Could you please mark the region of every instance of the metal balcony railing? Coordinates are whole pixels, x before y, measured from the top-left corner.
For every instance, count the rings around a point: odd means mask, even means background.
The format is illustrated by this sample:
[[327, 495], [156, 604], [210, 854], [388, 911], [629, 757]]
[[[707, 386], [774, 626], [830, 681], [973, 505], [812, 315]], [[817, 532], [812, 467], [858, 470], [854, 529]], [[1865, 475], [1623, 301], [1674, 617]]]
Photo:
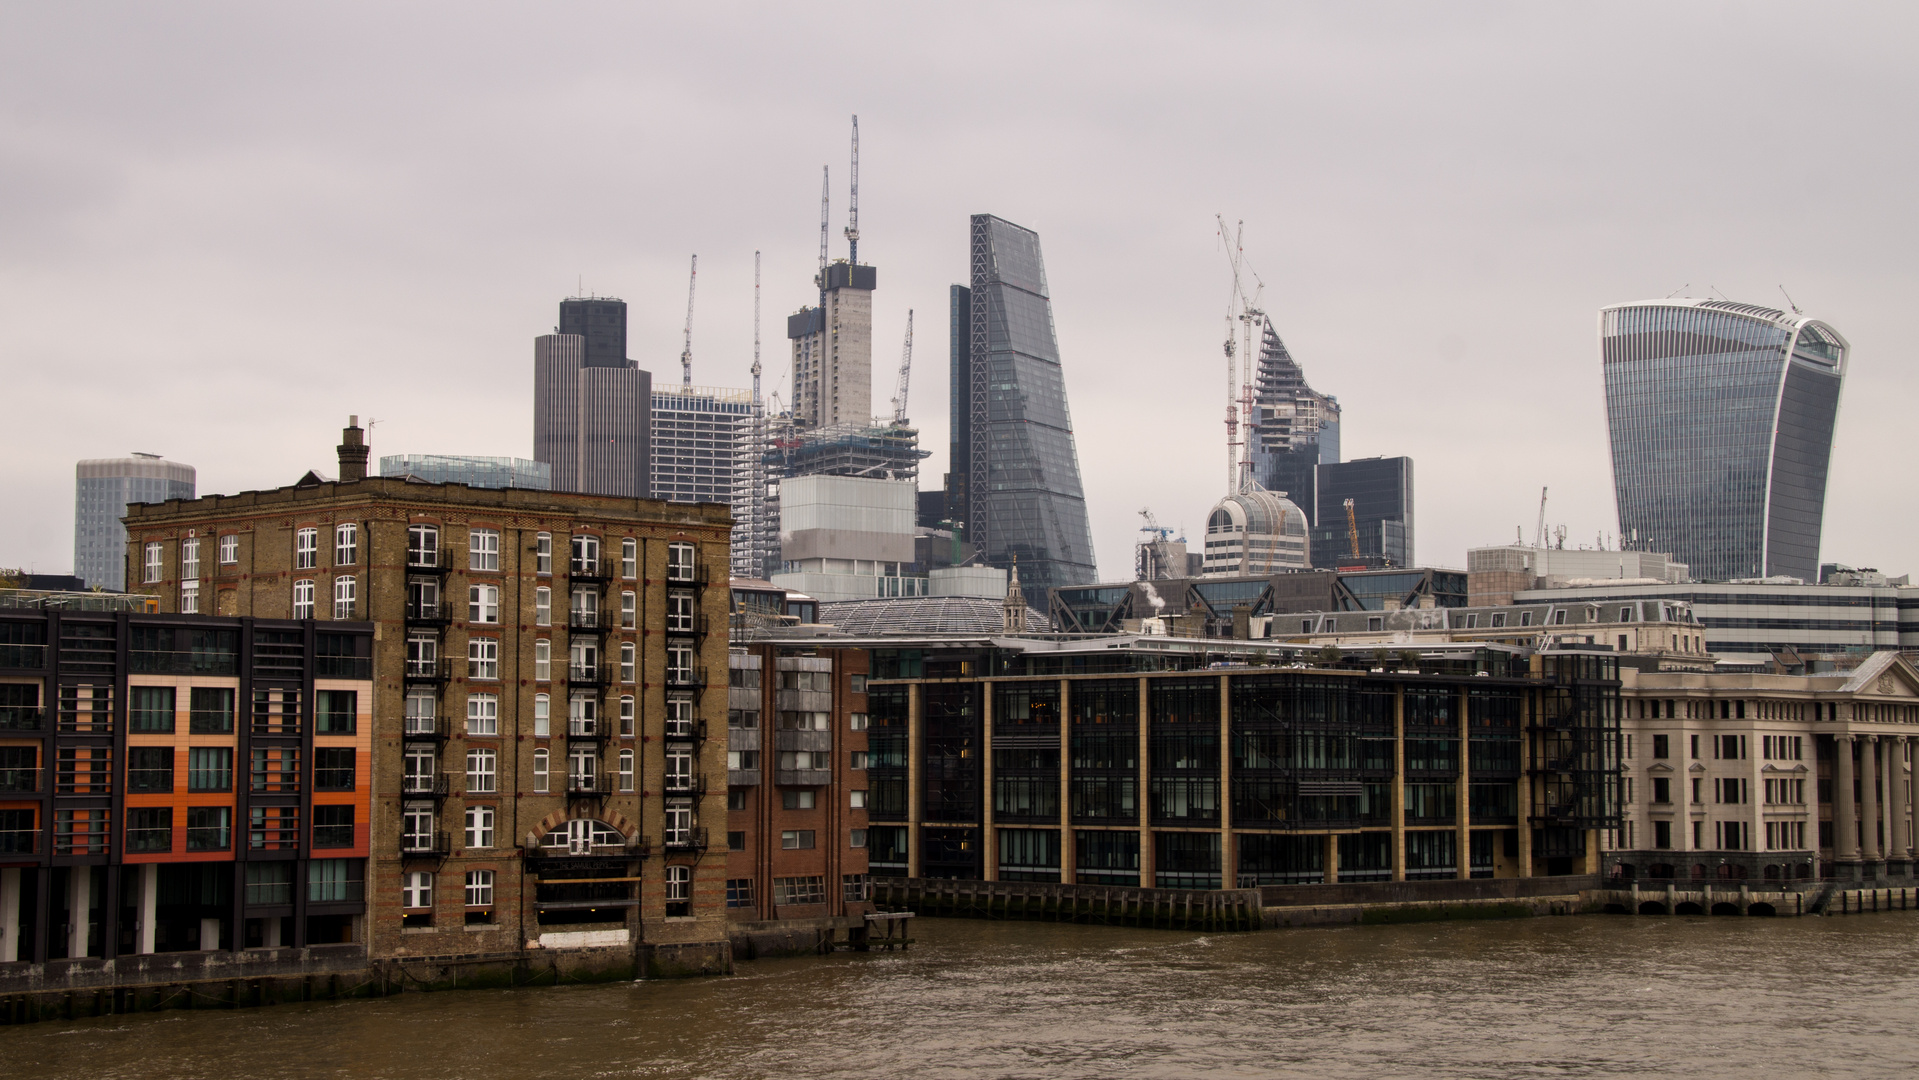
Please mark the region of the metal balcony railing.
[[664, 736], [668, 741], [704, 741], [707, 737], [707, 722], [702, 717], [690, 720], [668, 720], [665, 726]]
[[704, 827], [693, 827], [684, 829], [669, 829], [666, 834], [665, 847], [672, 850], [706, 850], [708, 846], [708, 830]]
[[570, 633], [604, 633], [611, 629], [611, 619], [607, 618], [602, 612], [595, 610], [569, 609], [568, 622], [567, 627]]
[[452, 677], [452, 662], [450, 658], [438, 658], [434, 659], [407, 659], [402, 677], [406, 683], [445, 683]]
[[450, 622], [453, 616], [452, 605], [434, 601], [410, 601], [405, 608], [405, 622], [412, 624], [437, 625], [442, 626]]
[[570, 798], [599, 798], [612, 793], [617, 785], [617, 778], [614, 774], [569, 774], [566, 781], [566, 795]]
[[0, 855], [34, 855], [39, 853], [41, 834], [39, 830], [25, 829], [0, 830]]
[[684, 775], [669, 775], [664, 778], [664, 790], [667, 794], [684, 796], [689, 795], [697, 796], [704, 795], [707, 789], [707, 780], [704, 774]]
[[443, 549], [428, 551], [410, 549], [407, 553], [405, 569], [407, 573], [443, 575], [449, 573], [452, 567], [447, 551]]
[[569, 665], [567, 669], [567, 682], [572, 685], [600, 687], [608, 685], [615, 681], [616, 673], [608, 666], [583, 666]]
[[442, 800], [449, 795], [449, 778], [447, 774], [434, 775], [407, 775], [402, 777], [401, 794], [410, 797], [430, 797]]
[[45, 723], [45, 711], [38, 707], [5, 706], [0, 708], [0, 731], [41, 731]]
[[405, 717], [403, 724], [403, 740], [412, 741], [444, 741], [449, 738], [451, 725], [447, 717], [439, 715], [424, 717]]
[[668, 666], [666, 673], [667, 686], [677, 688], [704, 688], [707, 684], [707, 670], [705, 665], [696, 664], [682, 667]]
[[411, 858], [444, 857], [451, 853], [450, 837], [445, 831], [438, 831], [430, 834], [416, 833], [402, 833], [400, 840], [401, 856]]
[[37, 793], [39, 789], [41, 769], [35, 767], [0, 769], [0, 793]]

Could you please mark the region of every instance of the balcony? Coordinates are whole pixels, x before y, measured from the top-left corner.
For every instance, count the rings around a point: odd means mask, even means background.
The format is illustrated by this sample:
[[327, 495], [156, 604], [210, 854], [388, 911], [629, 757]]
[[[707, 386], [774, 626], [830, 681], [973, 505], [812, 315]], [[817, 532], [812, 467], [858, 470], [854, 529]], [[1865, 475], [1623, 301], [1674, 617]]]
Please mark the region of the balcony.
[[24, 793], [29, 794], [39, 792], [41, 769], [31, 767], [21, 768], [0, 769], [0, 794]]
[[452, 676], [452, 662], [450, 658], [427, 659], [410, 659], [406, 661], [402, 680], [408, 684], [445, 684]]
[[602, 585], [614, 579], [615, 575], [612, 560], [580, 561], [576, 560], [569, 563], [567, 576], [572, 582]]
[[433, 798], [437, 800], [446, 798], [449, 793], [449, 777], [445, 774], [423, 776], [419, 775], [402, 776], [401, 793], [406, 798]]
[[0, 731], [13, 731], [36, 732], [43, 729], [45, 722], [45, 711], [37, 707], [6, 706], [0, 708]]
[[779, 769], [776, 773], [775, 781], [778, 786], [801, 787], [823, 787], [831, 784], [832, 774], [831, 769], [807, 769], [803, 770]]
[[594, 610], [569, 609], [567, 628], [570, 634], [588, 633], [603, 635], [612, 629], [611, 622], [614, 621], [603, 616], [601, 612]]
[[664, 790], [666, 794], [676, 796], [703, 796], [707, 790], [707, 777], [701, 773], [694, 775], [667, 775], [664, 780]]
[[705, 613], [701, 612], [688, 616], [669, 616], [664, 629], [668, 636], [684, 636], [705, 637], [709, 632], [709, 620]]
[[406, 717], [403, 726], [403, 741], [424, 741], [445, 742], [450, 736], [450, 721], [444, 716], [437, 715], [426, 717]]
[[609, 685], [616, 681], [616, 675], [610, 666], [572, 666], [567, 667], [567, 682], [573, 686], [589, 686], [597, 688]]
[[682, 667], [668, 666], [666, 673], [667, 687], [679, 689], [699, 689], [707, 686], [707, 670], [705, 666], [696, 664]]
[[417, 833], [403, 833], [400, 839], [400, 852], [403, 858], [409, 859], [432, 858], [445, 858], [452, 851], [448, 832], [441, 831], [429, 834]]
[[666, 722], [664, 736], [667, 741], [692, 742], [704, 741], [707, 737], [707, 724], [705, 718], [689, 720], [670, 720]]
[[617, 777], [612, 774], [569, 774], [566, 781], [566, 797], [570, 799], [603, 799], [614, 791], [617, 784]]
[[590, 742], [605, 742], [611, 735], [611, 725], [600, 719], [589, 720], [577, 719], [568, 719], [566, 737], [569, 741]]
[[703, 851], [708, 849], [708, 832], [704, 826], [680, 829], [668, 829], [664, 847], [669, 850], [684, 850]]
[[11, 669], [30, 669], [37, 670], [46, 668], [47, 645], [42, 644], [9, 644], [0, 646], [0, 668]]
[[452, 605], [433, 601], [408, 602], [405, 609], [404, 620], [406, 624], [443, 627], [449, 624], [453, 616]]
[[39, 855], [41, 832], [36, 829], [10, 829], [0, 831], [0, 856], [13, 855]]
[[140, 674], [231, 676], [238, 672], [238, 657], [236, 652], [216, 650], [172, 650], [158, 651], [138, 650], [129, 652], [129, 671]]
[[446, 551], [436, 549], [431, 551], [408, 550], [405, 570], [408, 575], [431, 575], [443, 577], [453, 569]]

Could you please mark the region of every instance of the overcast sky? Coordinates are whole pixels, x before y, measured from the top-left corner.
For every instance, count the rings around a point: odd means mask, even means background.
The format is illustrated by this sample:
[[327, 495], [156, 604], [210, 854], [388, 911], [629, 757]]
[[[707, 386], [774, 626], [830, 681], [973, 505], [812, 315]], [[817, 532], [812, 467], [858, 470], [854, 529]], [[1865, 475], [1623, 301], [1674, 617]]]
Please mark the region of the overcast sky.
[[834, 254], [842, 257], [849, 115], [861, 117], [861, 260], [876, 265], [874, 405], [889, 400], [908, 308], [918, 312], [911, 412], [932, 452], [921, 483], [935, 488], [947, 462], [947, 285], [966, 278], [967, 215], [989, 211], [1040, 232], [1101, 575], [1128, 579], [1141, 508], [1193, 531], [1225, 487], [1223, 325], [1229, 278], [1213, 215], [1240, 221], [1274, 321], [1314, 386], [1341, 399], [1346, 457], [1408, 454], [1416, 460], [1418, 559], [1463, 567], [1466, 547], [1531, 535], [1541, 486], [1574, 545], [1616, 530], [1595, 330], [1599, 306], [1676, 292], [1782, 305], [1780, 286], [1854, 345], [1834, 450], [1822, 558], [1915, 573], [1911, 451], [1918, 33], [1910, 5], [1625, 4], [1195, 5], [662, 5], [42, 4], [0, 3], [0, 363], [6, 393], [0, 563], [59, 573], [72, 567], [73, 462], [141, 450], [197, 465], [201, 494], [279, 486], [331, 461], [346, 415], [378, 418], [373, 451], [531, 455], [532, 343], [578, 286], [630, 302], [630, 356], [677, 382], [689, 253], [700, 255], [694, 381], [745, 387], [752, 353], [753, 251], [764, 252], [763, 351], [769, 392], [790, 384], [783, 316], [812, 299], [821, 164], [832, 166]]

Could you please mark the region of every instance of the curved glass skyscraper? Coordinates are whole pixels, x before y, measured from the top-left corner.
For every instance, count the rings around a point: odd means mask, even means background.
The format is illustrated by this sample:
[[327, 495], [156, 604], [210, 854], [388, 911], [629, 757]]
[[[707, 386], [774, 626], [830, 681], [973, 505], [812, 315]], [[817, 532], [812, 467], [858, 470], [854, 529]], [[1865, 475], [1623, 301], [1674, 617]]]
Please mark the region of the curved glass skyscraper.
[[1834, 329], [1820, 321], [1759, 306], [1716, 300], [1670, 299], [1609, 306], [1600, 313], [1600, 341], [1620, 531], [1637, 548], [1671, 553], [1689, 565], [1695, 578], [1708, 581], [1783, 575], [1816, 582], [1829, 454], [1849, 345]]

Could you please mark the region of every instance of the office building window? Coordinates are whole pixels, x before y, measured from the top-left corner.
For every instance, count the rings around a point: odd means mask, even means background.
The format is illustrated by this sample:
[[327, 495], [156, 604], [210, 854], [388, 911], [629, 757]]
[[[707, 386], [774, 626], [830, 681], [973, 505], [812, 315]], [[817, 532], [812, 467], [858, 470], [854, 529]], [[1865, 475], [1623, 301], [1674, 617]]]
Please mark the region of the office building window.
[[234, 565], [238, 563], [239, 547], [239, 538], [237, 534], [226, 534], [220, 536], [218, 542], [218, 559], [221, 565]]
[[350, 620], [356, 617], [357, 578], [349, 576], [336, 578], [334, 582], [334, 594], [333, 619], [338, 620]]
[[313, 569], [317, 567], [318, 529], [309, 527], [297, 529], [295, 539], [295, 569]]
[[469, 530], [469, 569], [475, 571], [498, 571], [500, 567], [500, 534], [499, 530], [481, 529]]
[[787, 830], [782, 832], [782, 849], [796, 850], [813, 849], [815, 845], [815, 830]]
[[476, 623], [492, 624], [500, 622], [500, 588], [494, 585], [471, 585], [469, 589], [469, 600], [468, 621]]
[[467, 734], [478, 736], [493, 736], [498, 734], [498, 696], [489, 693], [469, 694], [467, 701]]
[[495, 821], [495, 808], [488, 806], [472, 806], [465, 809], [465, 846], [469, 848], [490, 848], [494, 846]]
[[[356, 750], [351, 747], [316, 747], [314, 751], [314, 790], [324, 792], [350, 792], [355, 790], [356, 776]], [[255, 746], [256, 753], [262, 748]]]
[[188, 792], [226, 792], [232, 790], [233, 749], [229, 747], [193, 747], [188, 750]]
[[293, 582], [293, 603], [292, 617], [297, 620], [314, 619], [314, 581], [310, 579], [303, 579]]
[[475, 679], [496, 680], [498, 676], [498, 664], [499, 640], [494, 638], [474, 638], [469, 640], [469, 678]]
[[357, 525], [352, 523], [336, 525], [334, 565], [339, 566], [351, 566], [357, 564], [358, 534]]
[[190, 732], [197, 734], [223, 734], [233, 732], [236, 707], [236, 691], [229, 687], [193, 687], [190, 692]]

